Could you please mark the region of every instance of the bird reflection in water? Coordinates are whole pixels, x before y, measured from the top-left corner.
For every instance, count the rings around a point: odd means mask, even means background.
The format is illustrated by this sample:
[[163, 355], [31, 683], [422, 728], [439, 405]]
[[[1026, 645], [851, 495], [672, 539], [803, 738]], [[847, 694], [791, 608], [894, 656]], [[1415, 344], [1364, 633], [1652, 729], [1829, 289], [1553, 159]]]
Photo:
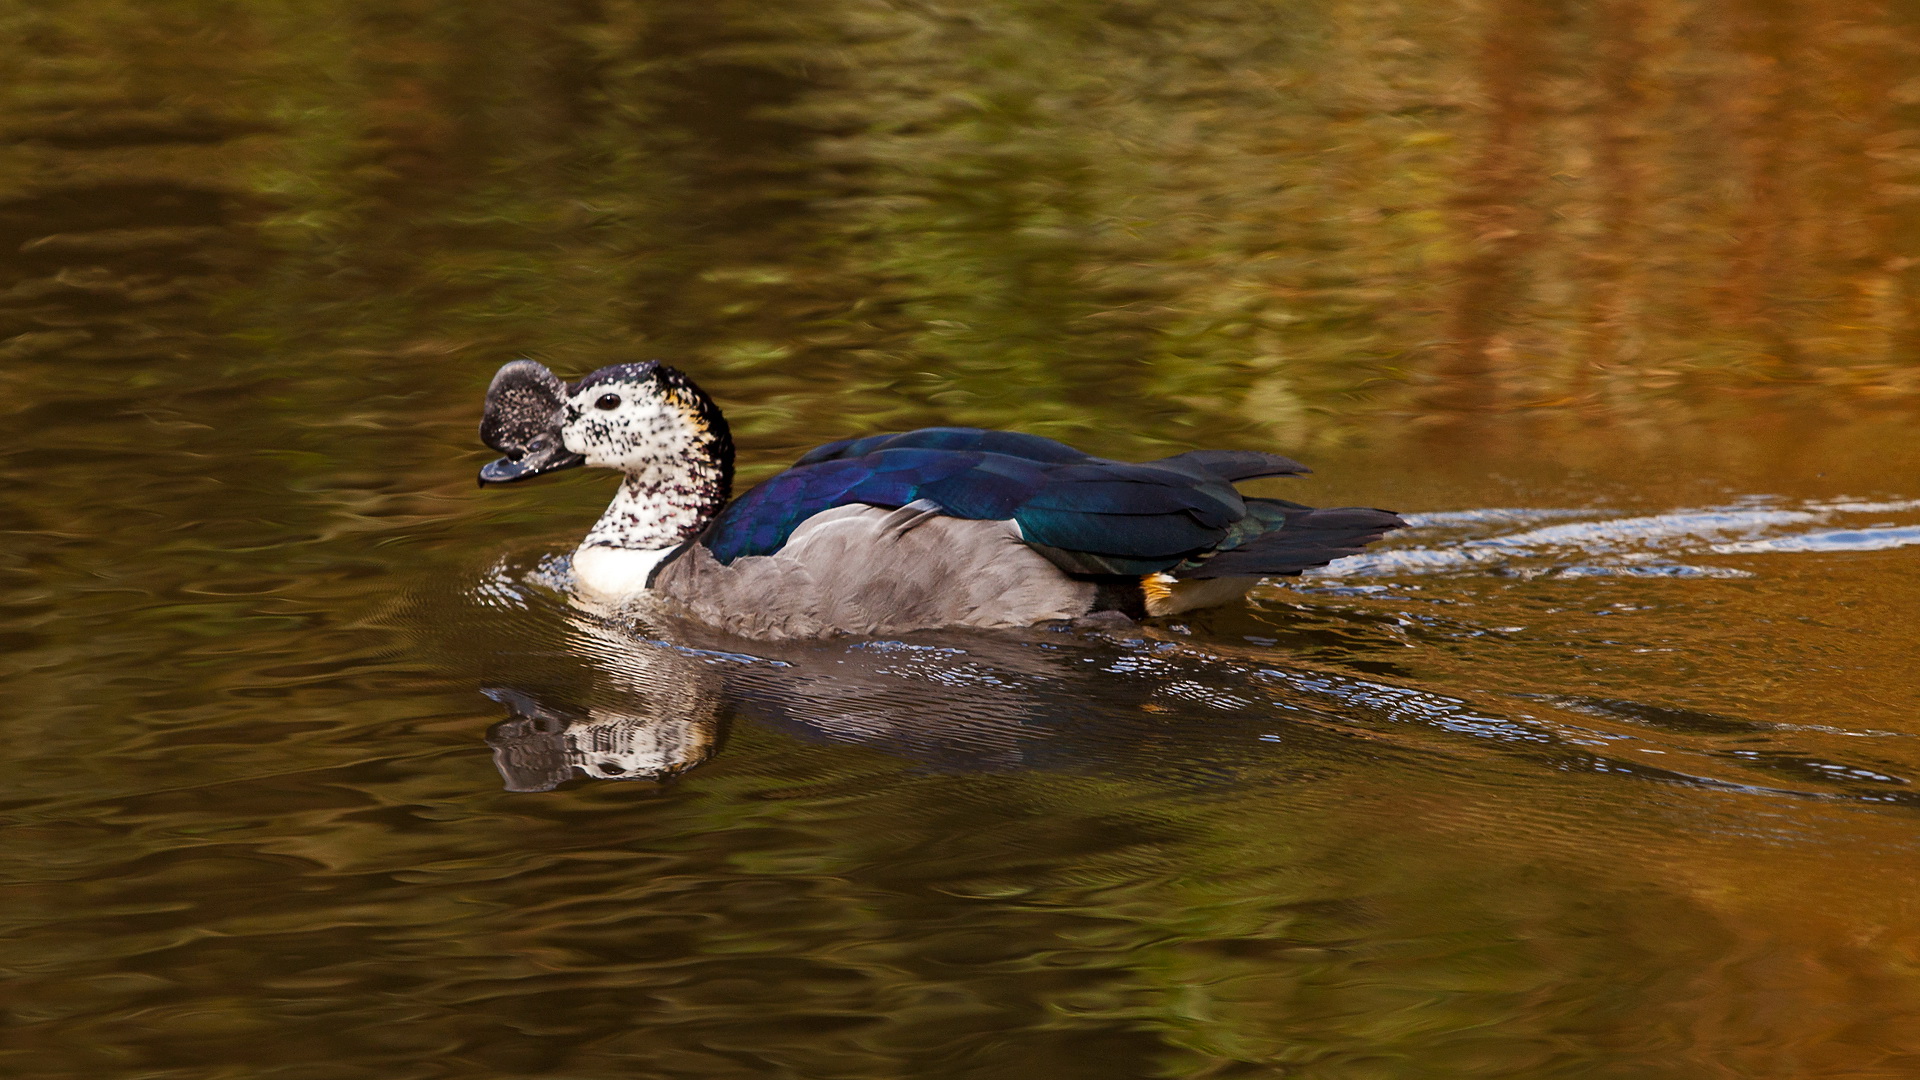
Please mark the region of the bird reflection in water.
[[582, 713], [566, 713], [516, 689], [496, 687], [481, 691], [510, 710], [510, 717], [490, 727], [486, 739], [508, 792], [550, 792], [577, 774], [596, 779], [666, 781], [702, 764], [720, 748], [725, 729], [716, 712], [701, 716], [677, 716], [668, 711], [646, 712], [595, 708]]
[[[784, 644], [749, 643], [680, 621], [597, 611], [569, 603], [559, 611], [565, 672], [551, 669], [553, 636], [534, 630], [518, 649], [494, 652], [525, 677], [503, 676], [497, 667], [480, 691], [509, 711], [486, 735], [507, 791], [548, 792], [575, 778], [667, 782], [704, 764], [722, 749], [729, 724], [736, 713], [809, 742], [858, 744], [943, 769], [990, 771], [1030, 766], [1065, 734], [1079, 708], [1061, 700], [1061, 688], [1084, 682], [1072, 677], [1090, 640], [1082, 634], [1039, 630], [1024, 634], [930, 633], [889, 640], [842, 638]], [[589, 687], [555, 691], [555, 684], [578, 684], [585, 674]]]
[[480, 692], [509, 709], [510, 716], [489, 728], [486, 739], [508, 792], [549, 792], [577, 775], [595, 779], [665, 782], [701, 765], [716, 753], [725, 739], [722, 674], [690, 652], [623, 634], [618, 623], [578, 609], [567, 614], [574, 653], [587, 662], [595, 683], [594, 704], [578, 705], [557, 701], [556, 695], [502, 686], [486, 687]]
[[[736, 718], [810, 744], [856, 745], [942, 772], [1115, 769], [1183, 772], [1189, 782], [1219, 784], [1251, 767], [1268, 776], [1312, 770], [1316, 746], [1343, 757], [1362, 730], [1371, 742], [1408, 723], [1493, 734], [1539, 746], [1543, 733], [1479, 711], [1469, 704], [1314, 666], [1282, 663], [1270, 651], [1214, 635], [1189, 636], [1181, 626], [1126, 620], [1066, 622], [1025, 629], [921, 631], [893, 638], [842, 637], [782, 642], [746, 641], [664, 611], [589, 607], [571, 592], [563, 562], [545, 562], [538, 568], [502, 563], [469, 595], [491, 613], [469, 624], [462, 652], [487, 658], [483, 692], [510, 712], [487, 733], [495, 763], [510, 792], [547, 792], [578, 778], [669, 782], [706, 764], [720, 751]], [[1288, 751], [1274, 759], [1279, 731]]]
[[[1646, 776], [1668, 782], [1714, 782], [1594, 746], [1591, 717], [1567, 727], [1539, 701], [1520, 712], [1486, 701], [1434, 693], [1395, 676], [1388, 682], [1316, 663], [1283, 660], [1264, 645], [1157, 623], [1061, 624], [1016, 630], [923, 631], [894, 638], [841, 637], [807, 641], [749, 642], [664, 613], [590, 610], [564, 591], [564, 573], [517, 573], [504, 565], [475, 596], [508, 618], [486, 618], [494, 673], [483, 691], [510, 712], [487, 736], [508, 791], [549, 791], [575, 778], [669, 781], [704, 765], [722, 749], [729, 723], [738, 718], [812, 744], [857, 745], [943, 772], [1142, 770], [1212, 787], [1253, 772], [1270, 782], [1350, 761], [1356, 740], [1364, 740], [1369, 755], [1492, 752], [1522, 756], [1554, 770]], [[1645, 742], [1638, 730], [1609, 730], [1611, 742], [1630, 748]], [[504, 660], [517, 675], [499, 675]]]

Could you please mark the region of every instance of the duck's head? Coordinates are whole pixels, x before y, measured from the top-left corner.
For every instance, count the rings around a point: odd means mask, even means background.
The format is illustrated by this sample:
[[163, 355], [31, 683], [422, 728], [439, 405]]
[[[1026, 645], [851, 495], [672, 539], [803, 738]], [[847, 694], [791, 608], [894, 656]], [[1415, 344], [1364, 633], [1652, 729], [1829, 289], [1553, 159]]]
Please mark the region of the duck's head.
[[561, 433], [566, 450], [581, 455], [587, 464], [617, 469], [634, 476], [664, 467], [670, 470], [691, 460], [718, 462], [722, 457], [730, 470], [733, 450], [728, 425], [713, 401], [679, 370], [656, 361], [604, 366], [575, 384], [565, 404]]
[[507, 483], [583, 464], [616, 469], [635, 476], [683, 471], [689, 463], [706, 464], [730, 475], [733, 451], [729, 428], [715, 403], [679, 370], [656, 361], [612, 365], [593, 372], [570, 387], [537, 361], [517, 360], [502, 367], [489, 388], [480, 432], [483, 442], [507, 456], [482, 468], [481, 483]]

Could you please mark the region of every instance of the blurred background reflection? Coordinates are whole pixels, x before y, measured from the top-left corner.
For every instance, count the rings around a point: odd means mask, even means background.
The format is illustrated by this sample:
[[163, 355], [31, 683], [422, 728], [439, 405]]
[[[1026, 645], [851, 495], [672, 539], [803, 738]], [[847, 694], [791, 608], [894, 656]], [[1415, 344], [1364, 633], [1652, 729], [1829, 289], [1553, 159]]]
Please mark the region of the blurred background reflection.
[[[1920, 490], [1920, 6], [1888, 0], [1000, 0], [907, 2], [10, 0], [0, 10], [0, 661], [5, 781], [0, 838], [0, 1071], [18, 1077], [325, 1080], [668, 1077], [1906, 1078], [1920, 1073], [1920, 912], [1915, 908]], [[567, 374], [652, 356], [683, 366], [725, 405], [752, 481], [825, 440], [937, 422], [1019, 428], [1134, 460], [1208, 444], [1289, 452], [1317, 469], [1272, 494], [1404, 510], [1416, 524], [1378, 551], [1183, 623], [761, 646], [603, 618], [569, 603], [559, 561], [608, 497], [604, 475], [476, 493], [480, 396], [495, 367], [528, 354]]]

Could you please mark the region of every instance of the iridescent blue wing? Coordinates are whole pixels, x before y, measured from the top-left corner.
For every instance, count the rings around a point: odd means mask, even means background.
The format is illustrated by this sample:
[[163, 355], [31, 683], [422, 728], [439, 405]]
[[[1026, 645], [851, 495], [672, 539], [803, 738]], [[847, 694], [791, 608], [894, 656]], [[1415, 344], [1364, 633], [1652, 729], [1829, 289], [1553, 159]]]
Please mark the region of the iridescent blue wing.
[[1245, 515], [1244, 504], [1228, 482], [1186, 471], [1095, 459], [1082, 455], [1068, 463], [1049, 463], [997, 453], [892, 447], [855, 457], [840, 456], [797, 466], [746, 492], [723, 511], [703, 541], [720, 562], [777, 551], [800, 523], [828, 509], [855, 503], [894, 508], [922, 499], [937, 503], [948, 516], [980, 520], [1015, 520], [1030, 543], [1048, 548], [1153, 562], [1153, 568], [1169, 567], [1223, 539], [1228, 526]]
[[1041, 436], [969, 428], [932, 428], [828, 444], [807, 453], [793, 468], [746, 492], [724, 510], [702, 540], [720, 562], [778, 551], [801, 523], [826, 510], [854, 503], [894, 509], [922, 499], [937, 504], [947, 516], [979, 520], [1014, 520], [1025, 540], [1069, 573], [1134, 576], [1168, 569], [1181, 577], [1284, 575], [1352, 553], [1402, 522], [1384, 511], [1352, 509], [1321, 511], [1278, 500], [1244, 500], [1232, 486], [1233, 481], [1306, 472], [1304, 465], [1259, 451], [1199, 450], [1140, 465], [1100, 459]]

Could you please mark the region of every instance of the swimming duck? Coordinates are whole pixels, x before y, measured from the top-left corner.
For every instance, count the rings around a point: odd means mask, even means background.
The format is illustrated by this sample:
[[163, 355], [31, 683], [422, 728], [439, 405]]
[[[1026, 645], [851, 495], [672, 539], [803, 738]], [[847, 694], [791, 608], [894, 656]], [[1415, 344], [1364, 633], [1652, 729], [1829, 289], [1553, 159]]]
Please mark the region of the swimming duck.
[[624, 473], [620, 490], [571, 558], [576, 589], [599, 605], [659, 603], [734, 634], [770, 639], [889, 634], [946, 626], [1009, 627], [1094, 616], [1154, 617], [1238, 600], [1262, 576], [1293, 575], [1355, 553], [1405, 522], [1388, 511], [1361, 508], [1317, 509], [1279, 499], [1244, 497], [1234, 482], [1309, 471], [1289, 458], [1256, 451], [1196, 450], [1141, 464], [1096, 458], [1055, 440], [1024, 433], [945, 427], [845, 440], [809, 450], [790, 468], [731, 499], [735, 452], [727, 423], [715, 402], [681, 371], [660, 362], [613, 364], [568, 385], [537, 361], [506, 364], [491, 381], [480, 431], [483, 442], [506, 456], [480, 469], [482, 485], [509, 483], [584, 464]]

